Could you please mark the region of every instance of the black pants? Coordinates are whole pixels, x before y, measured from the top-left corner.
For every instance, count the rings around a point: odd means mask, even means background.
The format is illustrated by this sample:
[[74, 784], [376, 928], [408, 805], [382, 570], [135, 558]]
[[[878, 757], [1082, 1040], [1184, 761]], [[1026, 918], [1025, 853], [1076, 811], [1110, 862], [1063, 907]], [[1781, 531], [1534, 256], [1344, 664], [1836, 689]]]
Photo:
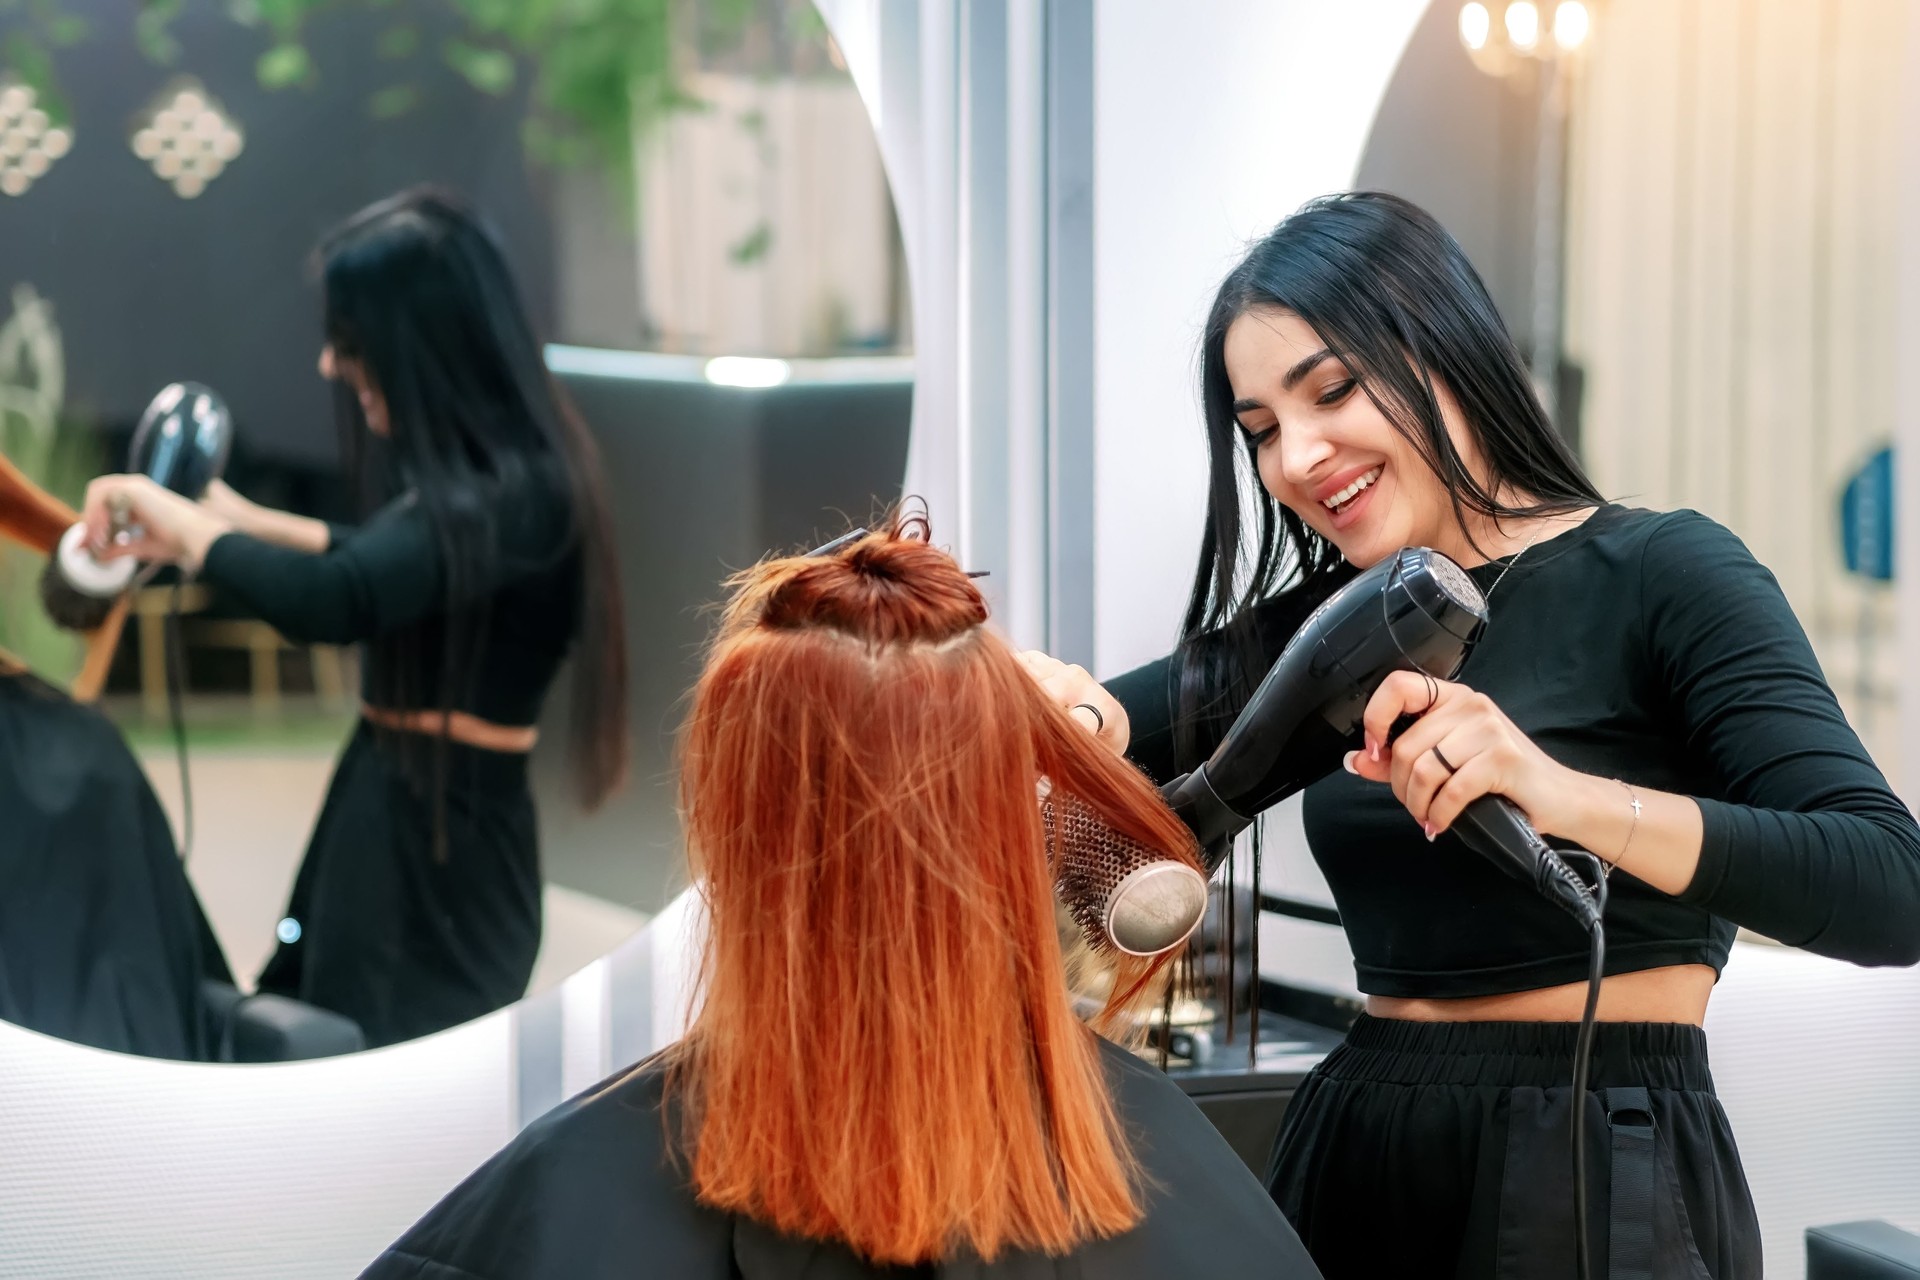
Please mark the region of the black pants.
[[[1273, 1151], [1267, 1186], [1328, 1280], [1404, 1275], [1493, 1280], [1575, 1276], [1575, 1241], [1569, 1119], [1574, 1025], [1553, 1023], [1422, 1023], [1362, 1017], [1341, 1046], [1310, 1074], [1292, 1103]], [[1639, 1254], [1652, 1280], [1743, 1280], [1761, 1275], [1760, 1233], [1741, 1163], [1709, 1075], [1704, 1032], [1687, 1024], [1601, 1024], [1598, 1029], [1585, 1103], [1590, 1276], [1608, 1277], [1610, 1253], [1626, 1264]], [[1615, 1170], [1623, 1171], [1618, 1205], [1611, 1186]]]
[[535, 814], [524, 754], [491, 752], [448, 743], [445, 857], [436, 854], [429, 747], [403, 762], [364, 720], [342, 753], [285, 913], [297, 930], [283, 922], [282, 942], [257, 980], [259, 990], [291, 996], [345, 1015], [359, 1023], [371, 1047], [397, 1042], [460, 1024], [511, 1003], [523, 995], [537, 955], [541, 930], [541, 887]]

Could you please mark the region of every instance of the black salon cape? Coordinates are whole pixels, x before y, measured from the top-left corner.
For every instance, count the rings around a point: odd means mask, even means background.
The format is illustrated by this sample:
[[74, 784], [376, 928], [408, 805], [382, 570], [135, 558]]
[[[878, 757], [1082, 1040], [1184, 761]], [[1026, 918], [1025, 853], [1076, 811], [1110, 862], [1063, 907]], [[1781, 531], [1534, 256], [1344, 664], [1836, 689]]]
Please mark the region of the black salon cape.
[[202, 1061], [211, 1056], [198, 993], [202, 977], [230, 981], [229, 972], [180, 861], [170, 827], [142, 769], [118, 731], [105, 717], [29, 674], [0, 674], [0, 1019], [77, 1043], [146, 1056]]
[[1103, 1041], [1102, 1052], [1114, 1096], [1149, 1182], [1143, 1222], [1123, 1236], [1091, 1243], [1062, 1258], [1028, 1255], [892, 1268], [861, 1262], [842, 1246], [785, 1238], [747, 1219], [700, 1206], [667, 1155], [661, 1109], [663, 1071], [657, 1060], [585, 1094], [541, 1118], [451, 1193], [365, 1271], [361, 1280], [850, 1280], [869, 1277], [938, 1277], [944, 1280], [1177, 1280], [1200, 1276], [1303, 1280], [1320, 1275], [1289, 1226], [1254, 1177], [1190, 1100], [1164, 1074]]

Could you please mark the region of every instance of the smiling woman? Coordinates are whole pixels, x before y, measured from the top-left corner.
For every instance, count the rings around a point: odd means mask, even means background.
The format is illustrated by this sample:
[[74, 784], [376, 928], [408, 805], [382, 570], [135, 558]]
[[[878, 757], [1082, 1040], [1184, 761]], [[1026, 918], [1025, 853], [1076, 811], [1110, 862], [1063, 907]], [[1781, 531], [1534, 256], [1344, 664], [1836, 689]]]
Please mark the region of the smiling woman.
[[[1456, 241], [1424, 211], [1394, 196], [1360, 193], [1315, 200], [1260, 240], [1220, 287], [1206, 330], [1201, 384], [1211, 450], [1209, 522], [1178, 652], [1110, 682], [1130, 732], [1127, 755], [1163, 782], [1206, 759], [1275, 657], [1334, 587], [1406, 546], [1432, 546], [1463, 564], [1488, 602], [1487, 631], [1452, 682], [1387, 679], [1373, 695], [1347, 767], [1305, 789], [1306, 839], [1335, 900], [1368, 1012], [1296, 1094], [1268, 1166], [1268, 1185], [1328, 1277], [1426, 1273], [1495, 1274], [1494, 1257], [1520, 1259], [1518, 1274], [1575, 1274], [1566, 1152], [1570, 1122], [1596, 1130], [1627, 1109], [1652, 1119], [1668, 1181], [1640, 1196], [1589, 1197], [1588, 1275], [1604, 1268], [1606, 1241], [1629, 1230], [1650, 1243], [1656, 1274], [1756, 1275], [1760, 1238], [1738, 1153], [1709, 1077], [1701, 1025], [1738, 925], [1859, 965], [1914, 964], [1920, 955], [1909, 921], [1920, 904], [1920, 832], [1846, 722], [1777, 583], [1728, 532], [1693, 512], [1655, 513], [1605, 503], [1545, 414], [1493, 303]], [[1569, 1077], [1589, 955], [1580, 928], [1450, 834], [1464, 806], [1492, 794], [1518, 805], [1542, 835], [1591, 851], [1613, 868], [1594, 1086], [1575, 1108], [1541, 1091]], [[1099, 696], [1085, 684], [1055, 691], [1064, 707]], [[1396, 1206], [1394, 1237], [1376, 1231], [1380, 1205]]]

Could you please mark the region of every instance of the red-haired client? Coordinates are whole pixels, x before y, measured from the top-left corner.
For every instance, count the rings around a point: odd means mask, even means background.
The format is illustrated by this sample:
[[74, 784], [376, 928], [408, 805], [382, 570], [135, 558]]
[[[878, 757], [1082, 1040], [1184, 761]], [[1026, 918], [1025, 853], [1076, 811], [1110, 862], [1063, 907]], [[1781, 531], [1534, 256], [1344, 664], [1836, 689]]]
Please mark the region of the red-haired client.
[[[1039, 791], [1072, 796], [1128, 838], [1190, 858], [1187, 835], [1143, 777], [1050, 701], [1003, 639], [987, 628], [987, 604], [965, 572], [910, 528], [890, 528], [823, 556], [770, 560], [740, 577], [692, 700], [682, 739], [681, 802], [692, 870], [708, 916], [695, 1010], [683, 1040], [535, 1122], [376, 1260], [368, 1277], [816, 1277], [914, 1276], [1027, 1277], [1318, 1276], [1295, 1235], [1249, 1171], [1174, 1083], [1079, 1021], [1068, 996]], [[1151, 963], [1136, 962], [1101, 1016], [1149, 989]]]

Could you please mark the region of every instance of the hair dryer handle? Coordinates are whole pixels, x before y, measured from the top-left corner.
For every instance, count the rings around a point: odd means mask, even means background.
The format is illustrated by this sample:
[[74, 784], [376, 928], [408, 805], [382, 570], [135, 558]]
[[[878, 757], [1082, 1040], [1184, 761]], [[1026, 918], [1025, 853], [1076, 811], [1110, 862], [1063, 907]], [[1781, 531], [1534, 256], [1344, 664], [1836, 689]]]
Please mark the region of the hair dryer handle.
[[1600, 911], [1592, 893], [1552, 847], [1537, 833], [1522, 811], [1504, 796], [1484, 795], [1467, 804], [1454, 829], [1470, 847], [1571, 913], [1585, 928], [1592, 929], [1600, 920]]

